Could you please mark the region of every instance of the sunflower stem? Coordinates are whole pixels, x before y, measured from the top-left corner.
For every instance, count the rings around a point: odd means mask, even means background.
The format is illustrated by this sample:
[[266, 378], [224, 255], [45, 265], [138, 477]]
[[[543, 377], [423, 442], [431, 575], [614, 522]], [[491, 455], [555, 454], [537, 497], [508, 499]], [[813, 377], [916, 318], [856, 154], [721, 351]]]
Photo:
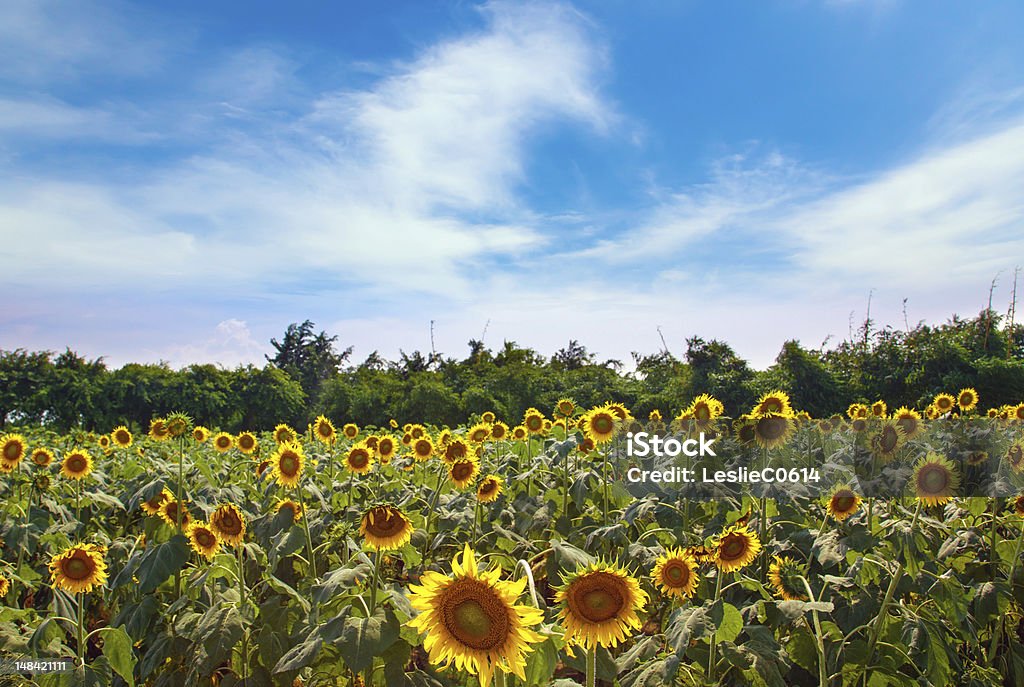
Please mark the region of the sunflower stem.
[[[244, 571], [244, 546], [240, 541], [237, 547], [238, 576], [240, 599], [240, 612], [243, 618], [245, 618], [247, 602], [247, 592], [245, 584]], [[241, 672], [242, 684], [245, 685], [247, 680], [247, 663], [248, 659], [247, 640], [247, 630], [243, 628], [242, 645]]]
[[[714, 676], [716, 664], [716, 657], [717, 643], [713, 635], [710, 643], [708, 667], [707, 673], [709, 681], [714, 681]], [[716, 572], [716, 584], [713, 605], [717, 603], [720, 597], [722, 587], [723, 571], [719, 568]]]
[[430, 540], [430, 527], [432, 522], [434, 510], [436, 506], [442, 486], [444, 471], [443, 464], [438, 473], [437, 483], [428, 509], [425, 527], [425, 533], [421, 561], [424, 570], [426, 569], [427, 561], [427, 556]]
[[990, 562], [992, 582], [996, 580], [998, 565], [998, 558], [996, 553], [996, 549], [998, 510], [998, 499], [994, 497], [990, 499], [992, 515], [990, 530]]
[[77, 636], [77, 642], [76, 647], [78, 663], [80, 667], [84, 668], [85, 664], [84, 658], [85, 654], [84, 610], [85, 596], [84, 592], [78, 592]]
[[880, 608], [874, 625], [869, 640], [866, 660], [862, 666], [864, 682], [866, 684], [869, 673], [869, 669], [876, 645], [883, 629], [885, 621], [887, 617], [888, 608], [892, 601], [896, 588], [904, 573], [904, 569], [901, 562], [897, 560], [897, 569], [891, 580]]
[[[1013, 559], [1008, 574], [1008, 582], [1012, 594], [1013, 582], [1021, 550], [1022, 542], [1024, 542], [1024, 526], [1022, 526], [1018, 536]], [[990, 667], [995, 660], [996, 650], [1001, 639], [1003, 628], [1002, 621], [996, 625], [989, 647], [986, 663]]]
[[78, 526], [81, 527], [81, 502], [82, 484], [82, 480], [80, 477], [76, 482], [76, 521]]
[[602, 452], [603, 459], [602, 464], [603, 498], [603, 522], [605, 527], [608, 527], [609, 499], [608, 460], [608, 450], [607, 446]]
[[595, 643], [587, 650], [586, 663], [586, 687], [596, 687], [596, 670], [597, 644]]
[[375, 547], [374, 560], [374, 571], [369, 610], [369, 614], [372, 616], [375, 612], [376, 608], [376, 602], [379, 580], [380, 558], [380, 547]]
[[314, 554], [314, 550], [311, 538], [309, 524], [309, 520], [306, 503], [301, 487], [298, 491], [300, 506], [302, 513], [302, 518], [308, 552], [310, 572], [313, 579], [315, 580], [318, 578]]
[[[817, 610], [812, 610], [812, 618], [818, 656], [819, 687], [828, 687], [828, 681], [827, 660], [825, 651], [824, 638], [820, 622], [819, 615]], [[802, 576], [800, 578], [805, 588], [809, 599], [813, 602], [817, 602], [818, 598], [814, 594], [807, 579]]]

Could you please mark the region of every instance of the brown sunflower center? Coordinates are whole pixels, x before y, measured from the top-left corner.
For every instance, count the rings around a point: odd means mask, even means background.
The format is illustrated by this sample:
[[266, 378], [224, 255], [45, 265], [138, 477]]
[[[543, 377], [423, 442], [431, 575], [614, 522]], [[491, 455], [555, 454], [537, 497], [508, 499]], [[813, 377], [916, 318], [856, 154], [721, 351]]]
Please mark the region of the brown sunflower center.
[[428, 440], [421, 439], [416, 441], [414, 448], [417, 455], [422, 456], [429, 456], [432, 451], [432, 446]]
[[663, 577], [665, 582], [670, 586], [681, 587], [688, 584], [690, 577], [690, 569], [686, 564], [678, 560], [672, 560], [667, 563], [663, 569]]
[[208, 548], [212, 546], [216, 543], [216, 539], [212, 532], [204, 529], [196, 531], [194, 536], [197, 543], [202, 547]]
[[231, 443], [230, 439], [227, 437], [219, 437], [217, 440], [217, 445], [221, 448], [226, 448], [230, 447]]
[[355, 469], [361, 469], [367, 466], [369, 459], [368, 454], [362, 450], [356, 450], [351, 453], [349, 457], [349, 465]]
[[735, 534], [729, 534], [719, 543], [719, 557], [728, 561], [740, 559], [747, 553], [747, 539], [741, 535]]
[[540, 430], [543, 426], [543, 418], [539, 416], [531, 416], [526, 419], [526, 424], [529, 429], [533, 431]]
[[120, 444], [127, 444], [129, 440], [129, 436], [127, 432], [123, 430], [119, 430], [115, 435], [115, 440]]
[[494, 480], [486, 480], [480, 485], [479, 492], [482, 495], [488, 495], [496, 490], [497, 486], [497, 482]]
[[614, 421], [610, 416], [601, 414], [595, 417], [592, 422], [592, 427], [595, 432], [602, 435], [612, 432], [614, 428]]
[[903, 429], [905, 433], [909, 435], [914, 433], [917, 428], [917, 423], [916, 419], [910, 416], [904, 417], [897, 420], [897, 424]]
[[694, 417], [698, 420], [702, 421], [706, 421], [711, 419], [711, 413], [710, 409], [707, 405], [702, 403], [697, 406], [694, 410]]
[[756, 427], [756, 432], [764, 439], [770, 441], [778, 439], [784, 435], [787, 427], [787, 422], [785, 418], [776, 416], [763, 418], [758, 421]]
[[832, 510], [837, 513], [845, 513], [851, 511], [856, 505], [856, 497], [851, 492], [845, 491], [841, 491], [834, 495], [831, 500]]
[[626, 602], [626, 592], [623, 581], [616, 576], [606, 572], [598, 571], [579, 578], [572, 583], [568, 591], [568, 602], [571, 610], [577, 615], [588, 622], [599, 623], [618, 616]]
[[485, 429], [477, 429], [473, 434], [471, 438], [475, 442], [482, 442], [487, 439], [489, 435], [489, 431]]
[[253, 448], [255, 444], [254, 438], [244, 435], [239, 438], [239, 444], [240, 448], [247, 450]]
[[74, 473], [84, 472], [87, 467], [87, 462], [83, 456], [76, 454], [74, 454], [67, 459], [66, 465], [69, 472]]
[[762, 403], [761, 408], [762, 412], [781, 413], [784, 409], [782, 402], [776, 398], [768, 398]]
[[90, 576], [92, 572], [93, 568], [91, 560], [89, 560], [87, 555], [80, 552], [76, 552], [73, 557], [65, 561], [62, 566], [62, 571], [66, 577], [75, 580], [81, 580]]
[[929, 464], [922, 467], [917, 478], [917, 483], [920, 494], [943, 494], [949, 485], [950, 477], [948, 470], [944, 466], [933, 464]]
[[291, 477], [298, 473], [300, 463], [297, 455], [293, 452], [287, 451], [282, 454], [279, 463], [279, 469], [283, 475]]
[[458, 642], [473, 649], [487, 651], [503, 646], [511, 633], [511, 623], [506, 605], [496, 593], [484, 583], [470, 578], [462, 577], [452, 582], [442, 594], [439, 602], [442, 623], [450, 635]]
[[952, 403], [951, 399], [943, 397], [936, 400], [936, 406], [943, 410], [947, 410], [952, 407]]
[[455, 463], [451, 469], [451, 476], [454, 481], [463, 481], [470, 478], [473, 473], [473, 464], [467, 461]]
[[366, 522], [366, 530], [368, 534], [381, 538], [385, 538], [393, 536], [403, 531], [405, 523], [402, 517], [388, 508], [375, 508], [367, 515]]
[[242, 528], [242, 523], [238, 516], [233, 512], [229, 510], [221, 513], [218, 522], [219, 528], [225, 533], [231, 535], [241, 534]]
[[20, 457], [22, 448], [17, 443], [12, 441], [4, 445], [3, 452], [3, 457], [10, 462], [16, 461]]
[[381, 454], [385, 456], [389, 455], [393, 452], [394, 448], [394, 442], [390, 439], [381, 439], [378, 444], [378, 450]]
[[897, 446], [899, 442], [899, 434], [892, 426], [885, 426], [881, 433], [879, 442], [881, 450], [886, 453], [892, 452]]

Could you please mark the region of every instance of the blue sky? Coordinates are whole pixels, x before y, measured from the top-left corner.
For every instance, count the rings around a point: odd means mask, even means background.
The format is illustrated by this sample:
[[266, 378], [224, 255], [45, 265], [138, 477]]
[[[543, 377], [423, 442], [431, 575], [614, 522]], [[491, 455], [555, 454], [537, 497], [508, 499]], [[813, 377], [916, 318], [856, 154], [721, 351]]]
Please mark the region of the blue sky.
[[1006, 309], [1014, 267], [1024, 260], [1024, 6], [1020, 2], [919, 3], [897, 0], [781, 0], [773, 2], [387, 3], [175, 3], [173, 13], [149, 3], [14, 2], [0, 5], [0, 348], [73, 349], [116, 365], [129, 361], [258, 363], [288, 323], [310, 318], [356, 350], [353, 358], [430, 348], [430, 320], [439, 352], [461, 358], [471, 337], [497, 348], [507, 338], [549, 354], [576, 338], [605, 360], [660, 350], [659, 327], [677, 356], [689, 335], [723, 339], [759, 367], [769, 365], [787, 338], [814, 347], [844, 338], [872, 295], [872, 314], [880, 323], [903, 327], [903, 300], [911, 323], [977, 313], [998, 274], [995, 306]]

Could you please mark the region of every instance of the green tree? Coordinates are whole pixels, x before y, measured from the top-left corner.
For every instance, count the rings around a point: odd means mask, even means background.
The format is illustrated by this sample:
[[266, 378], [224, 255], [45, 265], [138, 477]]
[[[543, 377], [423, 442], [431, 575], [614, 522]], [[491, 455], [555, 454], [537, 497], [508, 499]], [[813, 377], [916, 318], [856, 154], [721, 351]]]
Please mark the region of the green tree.
[[281, 341], [272, 338], [271, 343], [277, 352], [273, 357], [266, 356], [267, 360], [298, 382], [308, 398], [314, 400], [318, 398], [321, 387], [324, 382], [338, 373], [351, 354], [352, 346], [339, 354], [335, 349], [336, 336], [328, 336], [324, 330], [314, 335], [314, 323], [308, 319], [300, 324], [293, 323], [288, 326]]

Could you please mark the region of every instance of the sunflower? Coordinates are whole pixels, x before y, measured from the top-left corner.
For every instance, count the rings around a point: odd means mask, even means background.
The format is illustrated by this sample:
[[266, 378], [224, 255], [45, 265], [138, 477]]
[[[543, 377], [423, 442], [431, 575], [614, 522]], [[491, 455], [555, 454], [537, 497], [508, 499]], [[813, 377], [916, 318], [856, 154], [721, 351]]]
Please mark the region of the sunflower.
[[848, 485], [842, 484], [836, 487], [832, 492], [827, 505], [827, 510], [837, 521], [842, 522], [853, 514], [859, 507], [861, 503], [861, 499]]
[[762, 546], [756, 534], [750, 532], [746, 526], [740, 527], [735, 525], [724, 530], [714, 541], [714, 563], [721, 571], [726, 573], [741, 569], [752, 562], [757, 556]]
[[1024, 516], [1024, 494], [1017, 496], [1014, 500], [1013, 505], [1015, 513], [1018, 515]]
[[850, 424], [850, 426], [854, 431], [859, 433], [865, 431], [868, 426], [868, 421], [864, 418], [857, 417], [853, 419]]
[[[159, 517], [170, 527], [177, 527], [178, 523], [179, 509], [179, 503], [172, 495], [165, 500], [161, 502], [158, 513]], [[183, 529], [187, 528], [192, 521], [192, 518], [186, 506], [181, 509], [181, 525]]]
[[352, 423], [347, 423], [343, 425], [342, 432], [345, 437], [350, 440], [354, 439], [358, 436], [359, 432], [359, 428], [356, 424]]
[[149, 515], [159, 515], [161, 508], [165, 501], [174, 500], [174, 495], [168, 488], [164, 487], [161, 491], [149, 499], [141, 503], [141, 507], [144, 512]]
[[652, 578], [655, 584], [667, 595], [681, 599], [685, 599], [693, 595], [699, 583], [700, 578], [697, 569], [697, 561], [683, 549], [671, 549], [657, 559], [652, 574]]
[[510, 430], [507, 424], [500, 421], [496, 421], [491, 426], [491, 439], [495, 441], [500, 441], [505, 439], [508, 437]]
[[164, 441], [170, 438], [170, 431], [165, 419], [161, 418], [151, 418], [148, 436], [156, 441]]
[[526, 439], [528, 435], [528, 431], [524, 425], [518, 425], [512, 429], [511, 434], [513, 439], [517, 441], [522, 441]]
[[662, 422], [663, 418], [661, 411], [656, 408], [649, 413], [648, 417], [649, 421], [654, 423], [658, 423]]
[[275, 426], [272, 436], [276, 444], [292, 443], [296, 443], [298, 439], [297, 432], [288, 425], [283, 423]]
[[275, 513], [279, 514], [283, 511], [290, 511], [292, 521], [296, 523], [302, 519], [303, 515], [303, 508], [302, 504], [291, 499], [283, 499], [278, 501], [275, 507]]
[[734, 432], [738, 441], [744, 445], [750, 445], [756, 442], [756, 423], [749, 415], [744, 415], [734, 421], [733, 426]]
[[879, 400], [870, 405], [871, 414], [877, 418], [885, 418], [888, 410], [887, 403], [883, 400]]
[[348, 470], [356, 474], [368, 474], [372, 468], [373, 462], [373, 452], [368, 448], [364, 442], [359, 442], [350, 448], [345, 457], [345, 465]]
[[939, 416], [950, 412], [954, 409], [957, 400], [951, 395], [944, 393], [939, 393], [934, 398], [932, 404], [937, 409]]
[[564, 417], [571, 417], [575, 412], [576, 407], [573, 400], [566, 398], [562, 398], [557, 401], [554, 412]]
[[413, 424], [408, 431], [411, 436], [413, 440], [426, 436], [427, 432], [425, 427], [420, 424]]
[[999, 409], [995, 408], [989, 408], [986, 414], [988, 418], [993, 419], [1000, 417], [1000, 413]]
[[479, 502], [488, 503], [496, 501], [502, 490], [503, 481], [500, 476], [489, 474], [480, 482], [477, 488], [477, 498]]
[[53, 558], [49, 565], [52, 585], [68, 593], [88, 593], [95, 587], [99, 587], [105, 584], [107, 580], [105, 559], [106, 547], [90, 544], [79, 544], [71, 546]]
[[2, 574], [0, 574], [0, 599], [3, 599], [8, 593], [10, 589], [10, 582], [8, 578]]
[[769, 413], [765, 413], [756, 418], [753, 423], [755, 441], [761, 448], [771, 449], [785, 444], [795, 430], [795, 426], [791, 416]]
[[33, 450], [31, 454], [31, 461], [36, 465], [40, 467], [46, 467], [50, 465], [54, 457], [53, 453], [49, 449], [40, 447]]
[[790, 601], [804, 601], [808, 600], [802, 579], [805, 573], [801, 564], [793, 559], [774, 556], [773, 561], [769, 568], [769, 581], [782, 599]]
[[434, 452], [434, 446], [429, 436], [424, 434], [417, 438], [415, 438], [412, 445], [413, 453], [417, 461], [424, 461], [430, 458]]
[[468, 458], [452, 462], [449, 466], [449, 476], [455, 486], [459, 489], [464, 489], [470, 486], [479, 473], [479, 464], [475, 458]]
[[614, 647], [626, 639], [627, 631], [642, 627], [637, 613], [643, 609], [649, 597], [640, 587], [638, 581], [622, 569], [599, 561], [562, 579], [564, 584], [556, 590], [555, 601], [563, 605], [559, 614], [564, 626], [566, 640], [583, 646], [588, 649], [599, 645], [608, 648]]
[[707, 394], [701, 394], [693, 400], [689, 407], [685, 412], [689, 417], [697, 421], [698, 424], [705, 425], [714, 420], [724, 412], [724, 407], [722, 403], [713, 397]]
[[336, 430], [333, 424], [327, 417], [321, 415], [316, 418], [313, 424], [314, 434], [318, 440], [325, 444], [331, 445], [335, 442], [337, 437]]
[[989, 456], [986, 451], [977, 450], [969, 452], [965, 463], [971, 466], [976, 466], [984, 464], [988, 460]]
[[271, 460], [275, 479], [284, 486], [294, 487], [298, 484], [303, 471], [305, 458], [302, 447], [295, 443], [286, 443], [278, 446], [277, 450]]
[[246, 530], [246, 523], [243, 515], [235, 505], [230, 503], [220, 505], [214, 512], [210, 519], [210, 526], [220, 539], [228, 545], [238, 545], [242, 543]]
[[122, 425], [112, 430], [110, 437], [115, 445], [121, 448], [126, 448], [131, 446], [133, 442], [133, 436], [126, 426]]
[[496, 419], [496, 414], [492, 411], [485, 411], [481, 416], [481, 421], [487, 424], [493, 424]]
[[585, 454], [595, 450], [596, 446], [595, 442], [590, 437], [585, 437], [578, 444], [576, 448], [577, 451]]
[[1010, 416], [1014, 419], [1024, 421], [1024, 403], [1020, 403], [1013, 407], [1010, 412]]
[[236, 438], [236, 445], [241, 452], [245, 454], [251, 454], [257, 449], [257, 439], [251, 432], [243, 431]]
[[872, 447], [876, 454], [883, 459], [887, 460], [893, 457], [898, 449], [905, 443], [905, 435], [901, 426], [892, 420], [884, 420], [879, 431], [872, 439]]
[[411, 433], [405, 432], [402, 437], [401, 441], [402, 441], [403, 445], [407, 446], [411, 446], [413, 439]]
[[111, 439], [109, 435], [101, 435], [98, 439], [98, 444], [103, 451], [107, 453], [111, 443]]
[[414, 528], [409, 520], [400, 509], [392, 505], [386, 504], [371, 507], [362, 515], [359, 532], [369, 545], [382, 551], [392, 550], [400, 548], [410, 540]]
[[959, 391], [957, 395], [957, 404], [964, 413], [972, 410], [978, 405], [979, 399], [978, 392], [972, 388], [964, 388]]
[[375, 435], [368, 435], [364, 441], [365, 445], [370, 449], [376, 452], [379, 440], [379, 437]]
[[450, 465], [458, 461], [463, 461], [469, 458], [469, 444], [461, 439], [452, 439], [444, 448], [444, 453], [440, 456], [444, 462]]
[[923, 428], [921, 420], [921, 415], [916, 411], [905, 406], [900, 408], [893, 414], [893, 418], [902, 429], [905, 437], [909, 440], [917, 436], [922, 432]]
[[614, 436], [616, 430], [617, 416], [610, 410], [606, 407], [597, 407], [585, 414], [584, 432], [587, 437], [594, 441], [595, 444], [601, 444], [609, 442]]
[[788, 415], [792, 413], [791, 403], [788, 394], [780, 390], [776, 390], [765, 394], [758, 400], [751, 412], [753, 416], [771, 415]]
[[192, 420], [187, 414], [180, 412], [175, 412], [168, 416], [166, 420], [166, 426], [168, 434], [171, 438], [177, 438], [182, 436], [188, 432], [192, 425]]
[[194, 442], [201, 443], [205, 443], [210, 436], [210, 430], [203, 426], [196, 426], [193, 430], [192, 434]]
[[389, 425], [392, 429], [396, 429], [398, 428], [398, 424], [396, 420], [392, 418], [392, 419], [389, 420]]
[[378, 438], [377, 446], [376, 450], [380, 458], [382, 464], [388, 464], [397, 453], [397, 446], [394, 439], [389, 436], [383, 436]]
[[865, 405], [860, 403], [853, 403], [848, 406], [847, 415], [851, 420], [859, 418], [866, 418], [870, 412], [869, 408]]
[[524, 413], [523, 425], [530, 434], [538, 434], [543, 432], [544, 428], [544, 417], [542, 413], [535, 408], [530, 408]]
[[453, 434], [449, 428], [445, 427], [438, 433], [435, 445], [435, 449], [442, 449], [453, 439]]
[[1013, 471], [1019, 473], [1024, 471], [1024, 442], [1018, 441], [1009, 447], [1006, 454], [1006, 459]]
[[460, 564], [458, 555], [453, 559], [451, 577], [431, 570], [421, 576], [421, 585], [410, 585], [410, 604], [421, 613], [407, 623], [415, 630], [427, 633], [424, 645], [431, 663], [447, 666], [452, 664], [472, 675], [478, 675], [481, 687], [488, 687], [496, 670], [515, 675], [525, 682], [525, 654], [533, 650], [530, 645], [543, 641], [544, 637], [530, 629], [543, 621], [543, 612], [538, 609], [516, 603], [525, 589], [525, 577], [515, 581], [499, 581], [500, 569], [478, 570], [474, 554], [467, 543]]
[[202, 555], [208, 560], [212, 560], [219, 549], [221, 543], [217, 535], [210, 527], [207, 523], [200, 522], [196, 522], [189, 525], [186, 531], [187, 537], [192, 548], [196, 553]]
[[914, 469], [913, 480], [916, 497], [926, 505], [930, 506], [943, 504], [949, 501], [959, 486], [959, 478], [952, 463], [945, 457], [931, 451], [918, 462]]
[[485, 442], [490, 438], [492, 428], [490, 424], [482, 423], [477, 423], [468, 430], [466, 435], [470, 442], [478, 444]]
[[0, 441], [0, 461], [5, 463], [13, 469], [18, 466], [23, 459], [26, 451], [26, 446], [24, 438], [18, 434], [7, 434]]
[[67, 454], [62, 461], [61, 474], [69, 479], [80, 480], [85, 478], [92, 472], [93, 466], [93, 462], [92, 458], [88, 452], [80, 449], [76, 449]]
[[213, 438], [213, 445], [216, 451], [220, 453], [224, 453], [230, 450], [235, 444], [235, 440], [233, 436], [226, 432], [220, 432]]

